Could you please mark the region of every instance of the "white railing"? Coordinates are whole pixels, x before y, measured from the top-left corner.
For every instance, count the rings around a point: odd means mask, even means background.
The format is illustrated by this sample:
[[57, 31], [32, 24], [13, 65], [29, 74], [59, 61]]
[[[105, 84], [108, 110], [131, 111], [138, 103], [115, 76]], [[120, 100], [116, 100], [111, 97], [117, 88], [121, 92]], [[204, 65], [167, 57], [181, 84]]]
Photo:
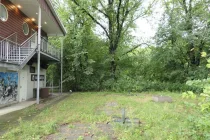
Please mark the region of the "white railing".
[[17, 42], [16, 43], [17, 33], [14, 33], [12, 34], [6, 38], [4, 38], [4, 39], [0, 41], [0, 47], [1, 45], [0, 52], [0, 59], [1, 59], [8, 62], [10, 59], [13, 59], [11, 54], [15, 48], [17, 48], [19, 46]]
[[[26, 57], [31, 58], [29, 57], [37, 48], [37, 33], [35, 33], [25, 41], [21, 44], [18, 44], [13, 36], [17, 34], [15, 33], [4, 39], [0, 40], [0, 61], [10, 62], [13, 63], [21, 64], [28, 58]], [[41, 51], [55, 58], [60, 59], [60, 50], [49, 43], [43, 37], [41, 40], [40, 52]], [[14, 38], [15, 42], [10, 39]]]
[[25, 41], [20, 45], [14, 49], [13, 50], [11, 54], [11, 58], [10, 56], [9, 61], [16, 62], [18, 62], [20, 64], [34, 51], [37, 46], [36, 40], [35, 42], [34, 39], [35, 38], [37, 37], [37, 34], [35, 33], [31, 36]]
[[[13, 34], [4, 39], [0, 41], [0, 59], [1, 59], [6, 62], [16, 63], [21, 64], [28, 56], [32, 51], [31, 47], [30, 46], [30, 45], [28, 47], [28, 43], [29, 45], [30, 43], [30, 39], [31, 37], [28, 39], [22, 44], [21, 45], [16, 42], [12, 41], [12, 38], [16, 41], [13, 36], [15, 35], [16, 37], [16, 33]], [[27, 47], [26, 46], [27, 43]]]
[[0, 36], [0, 42], [5, 38]]
[[41, 51], [50, 55], [60, 60], [60, 49], [57, 48], [50, 44], [47, 40], [42, 37], [41, 41], [41, 45], [40, 49]]

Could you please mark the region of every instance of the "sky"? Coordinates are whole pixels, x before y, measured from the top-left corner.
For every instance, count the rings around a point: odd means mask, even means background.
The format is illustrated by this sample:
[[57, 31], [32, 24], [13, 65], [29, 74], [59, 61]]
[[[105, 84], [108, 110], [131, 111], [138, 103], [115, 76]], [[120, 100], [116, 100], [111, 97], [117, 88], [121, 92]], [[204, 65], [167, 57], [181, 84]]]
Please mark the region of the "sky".
[[[137, 37], [138, 39], [142, 38], [145, 42], [145, 40], [151, 40], [153, 36], [154, 37], [156, 32], [158, 28], [158, 25], [164, 11], [164, 10], [161, 5], [162, 4], [158, 3], [153, 7], [153, 14], [150, 16], [144, 18], [140, 18], [136, 20], [136, 24], [137, 28], [133, 30], [133, 35]], [[150, 0], [146, 0], [146, 4], [150, 3], [147, 1], [152, 1]]]
[[[151, 15], [146, 17], [137, 19], [135, 23], [136, 23], [136, 28], [134, 29], [133, 30], [131, 34], [137, 39], [134, 40], [134, 44], [145, 43], [152, 44], [154, 45], [155, 43], [153, 37], [154, 37], [156, 32], [158, 28], [158, 25], [164, 11], [164, 9], [162, 7], [160, 2], [156, 2], [158, 3], [155, 3], [152, 9], [152, 11], [153, 11]], [[98, 25], [96, 25], [95, 32], [98, 35], [103, 38], [106, 38], [102, 28]], [[144, 1], [143, 5], [146, 7], [154, 0], [142, 0]]]

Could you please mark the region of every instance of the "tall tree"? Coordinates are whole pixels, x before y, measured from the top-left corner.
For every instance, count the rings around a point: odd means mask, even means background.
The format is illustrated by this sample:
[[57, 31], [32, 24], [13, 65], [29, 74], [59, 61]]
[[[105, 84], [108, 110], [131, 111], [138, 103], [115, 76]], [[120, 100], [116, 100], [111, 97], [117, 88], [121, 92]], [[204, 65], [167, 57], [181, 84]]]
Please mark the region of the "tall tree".
[[[209, 16], [208, 11], [207, 1], [203, 0], [163, 0], [163, 5], [165, 9], [164, 15], [163, 17], [156, 37], [158, 46], [163, 48], [161, 49], [165, 51], [165, 54], [159, 55], [159, 59], [162, 56], [167, 55], [166, 52], [171, 52], [170, 56], [169, 54], [170, 59], [163, 59], [165, 64], [169, 65], [174, 64], [170, 61], [173, 60], [177, 64], [181, 66], [180, 68], [184, 69], [185, 74], [189, 75], [193, 74], [194, 76], [199, 75], [194, 72], [204, 66], [201, 60], [201, 52], [206, 49], [209, 43], [209, 39], [207, 37], [209, 33], [208, 20], [207, 20]], [[164, 70], [167, 71], [167, 69]], [[167, 57], [162, 57], [165, 58]], [[188, 76], [183, 76], [186, 77]]]
[[144, 8], [142, 6], [142, 0], [93, 0], [89, 1], [83, 0], [71, 0], [74, 4], [78, 6], [80, 10], [81, 10], [91, 18], [93, 22], [94, 22], [100, 27], [101, 27], [109, 43], [110, 65], [111, 74], [112, 78], [116, 79], [116, 75], [115, 74], [117, 65], [118, 57], [116, 54], [116, 52], [121, 43], [123, 43], [125, 40], [124, 36], [129, 33], [129, 30], [133, 27], [134, 23], [135, 20], [146, 15], [151, 10], [147, 9], [152, 7], [149, 4], [148, 8]]

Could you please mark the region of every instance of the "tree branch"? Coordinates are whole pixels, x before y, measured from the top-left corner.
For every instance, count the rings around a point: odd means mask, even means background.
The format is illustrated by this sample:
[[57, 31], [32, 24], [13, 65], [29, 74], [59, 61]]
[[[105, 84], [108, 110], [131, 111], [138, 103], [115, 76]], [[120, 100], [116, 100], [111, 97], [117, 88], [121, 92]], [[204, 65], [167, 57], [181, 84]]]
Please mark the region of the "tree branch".
[[142, 45], [144, 45], [151, 46], [149, 44], [145, 43], [140, 43], [142, 44], [138, 44], [126, 52], [121, 56], [123, 56], [131, 52], [136, 49]]
[[186, 0], [183, 0], [182, 3], [182, 5], [184, 9], [186, 14], [188, 14], [188, 9], [186, 4]]
[[117, 28], [119, 31], [120, 25], [120, 21], [119, 16], [120, 18], [120, 12], [122, 0], [119, 0], [119, 2], [117, 10], [117, 17], [116, 15], [117, 19]]
[[97, 6], [92, 6], [94, 9], [101, 13], [106, 17], [109, 18], [107, 14], [101, 10], [96, 7]]
[[109, 34], [104, 26], [97, 20], [93, 17], [94, 16], [90, 14], [85, 8], [81, 7], [79, 3], [75, 0], [72, 0], [77, 6], [81, 8], [81, 10], [83, 10], [91, 19], [103, 29], [106, 34], [106, 35], [110, 40], [110, 38]]
[[[115, 44], [117, 44], [119, 43], [120, 35], [121, 37], [121, 33], [122, 29], [121, 31], [120, 18], [120, 12], [122, 1], [123, 0], [119, 0], [119, 3], [118, 4], [116, 16], [117, 20], [117, 35], [115, 40]], [[115, 45], [115, 46], [116, 46], [117, 45]]]
[[105, 9], [105, 7], [101, 1], [99, 1], [99, 2], [103, 9]]

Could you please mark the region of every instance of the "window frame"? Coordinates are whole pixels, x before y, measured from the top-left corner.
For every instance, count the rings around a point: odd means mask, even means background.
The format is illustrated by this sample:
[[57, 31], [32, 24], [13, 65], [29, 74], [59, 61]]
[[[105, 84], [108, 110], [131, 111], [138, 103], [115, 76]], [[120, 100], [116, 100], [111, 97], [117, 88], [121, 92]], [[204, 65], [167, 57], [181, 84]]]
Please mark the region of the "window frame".
[[[7, 16], [5, 19], [4, 21], [1, 17], [0, 19], [2, 22], [6, 22], [8, 20], [9, 16], [8, 11], [5, 5], [1, 3], [0, 2], [0, 6], [1, 6], [5, 9], [6, 13], [6, 17]], [[0, 12], [1, 12], [1, 11], [0, 10]]]
[[[24, 35], [27, 35], [25, 36], [29, 35], [30, 30], [29, 26], [27, 22], [23, 22], [22, 27], [22, 28]], [[26, 34], [24, 31], [24, 25], [27, 25], [28, 30], [27, 28], [28, 32]]]

